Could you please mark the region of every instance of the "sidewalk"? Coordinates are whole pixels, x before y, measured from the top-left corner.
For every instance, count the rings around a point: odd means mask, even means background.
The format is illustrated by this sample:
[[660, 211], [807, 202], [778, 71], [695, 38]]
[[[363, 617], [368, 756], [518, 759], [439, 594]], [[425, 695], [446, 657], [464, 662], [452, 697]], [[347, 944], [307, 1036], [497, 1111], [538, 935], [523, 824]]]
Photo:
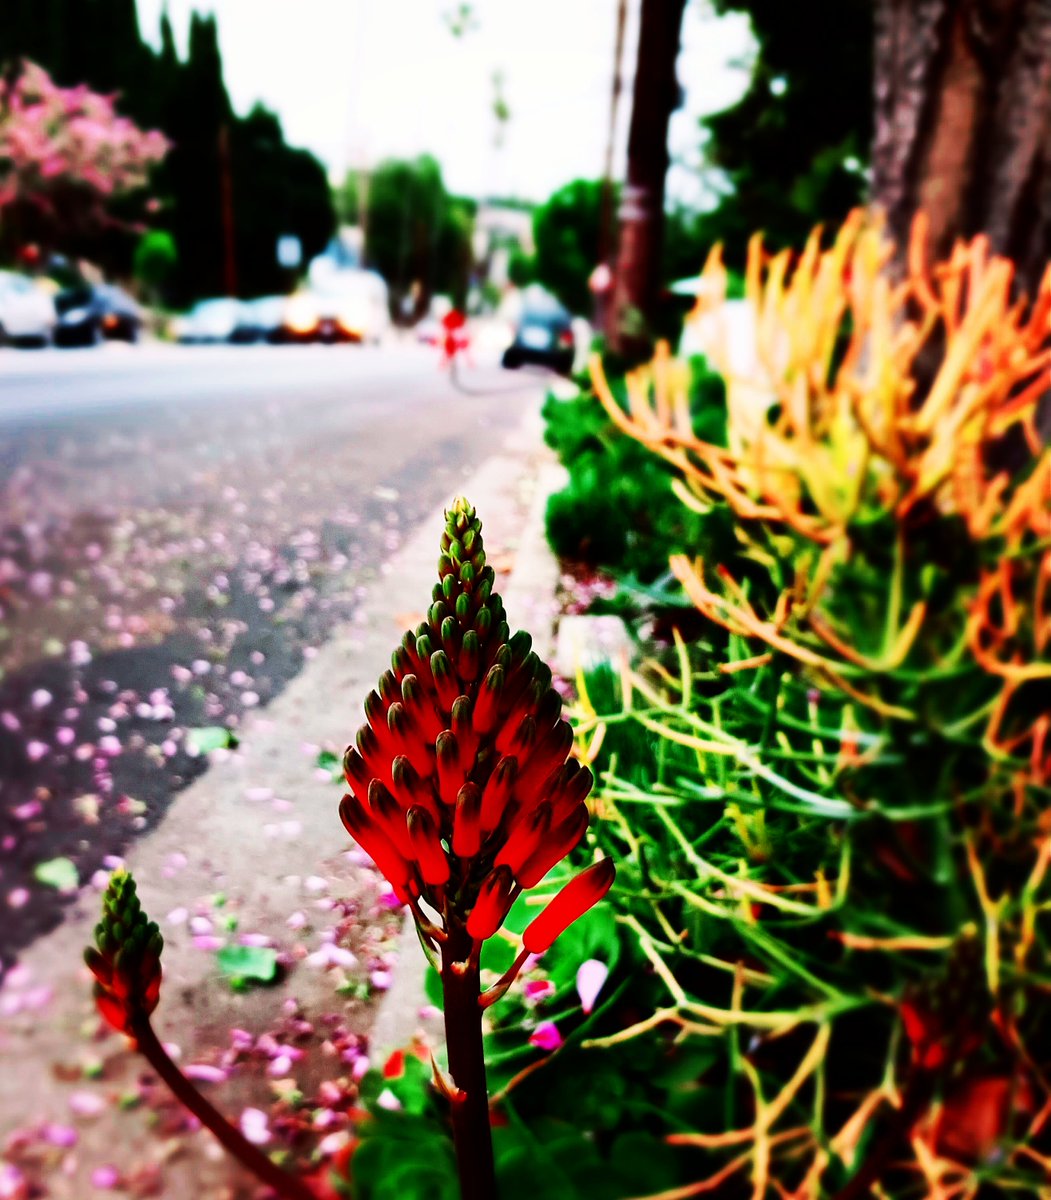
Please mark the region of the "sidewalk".
[[[215, 752], [209, 771], [181, 794], [163, 823], [128, 854], [144, 906], [165, 933], [165, 982], [154, 1024], [162, 1040], [179, 1046], [182, 1064], [198, 1064], [203, 1091], [234, 1118], [246, 1107], [267, 1110], [277, 1093], [294, 1088], [311, 1097], [324, 1080], [363, 1070], [375, 1021], [373, 1065], [382, 1065], [385, 1048], [407, 1041], [419, 1027], [439, 1037], [441, 1021], [421, 1011], [423, 958], [411, 934], [402, 965], [397, 965], [401, 918], [384, 897], [383, 881], [351, 846], [336, 814], [340, 790], [316, 765], [319, 746], [341, 753], [362, 720], [361, 706], [405, 628], [422, 619], [432, 589], [444, 514], [438, 509], [383, 569], [356, 623], [337, 632], [275, 701], [244, 724], [237, 752]], [[162, 1088], [133, 1103], [145, 1066], [116, 1035], [99, 1036], [81, 951], [91, 938], [99, 907], [98, 890], [86, 887], [59, 929], [30, 948], [0, 994], [0, 1140], [28, 1177], [46, 1183], [49, 1195], [80, 1200], [115, 1182], [131, 1195], [249, 1198], [255, 1189], [226, 1160], [208, 1132], [186, 1132], [182, 1115], [168, 1106]], [[514, 435], [487, 460], [464, 491], [482, 517], [486, 546], [513, 628], [527, 627], [544, 654], [550, 653], [557, 569], [543, 539], [543, 507], [560, 472], [544, 445], [537, 403]], [[238, 943], [275, 948], [286, 975], [278, 985], [236, 993], [217, 967], [215, 948]], [[243, 1029], [241, 1066], [224, 1061], [232, 1028]], [[323, 1125], [332, 1148], [345, 1136], [330, 1112]], [[273, 1129], [270, 1149], [283, 1144]]]

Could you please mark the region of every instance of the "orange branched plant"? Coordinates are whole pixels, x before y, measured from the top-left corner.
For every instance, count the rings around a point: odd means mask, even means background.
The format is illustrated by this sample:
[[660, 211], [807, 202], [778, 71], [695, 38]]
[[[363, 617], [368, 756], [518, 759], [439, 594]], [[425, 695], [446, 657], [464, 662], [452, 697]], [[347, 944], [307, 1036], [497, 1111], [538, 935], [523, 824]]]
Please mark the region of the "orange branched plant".
[[[705, 622], [699, 665], [678, 639], [679, 679], [660, 662], [620, 673], [622, 716], [661, 740], [662, 777], [644, 789], [619, 761], [596, 765], [608, 841], [636, 850], [664, 837], [671, 860], [651, 883], [651, 913], [625, 916], [671, 997], [668, 1006], [603, 1045], [673, 1027], [676, 1038], [727, 1038], [727, 1109], [748, 1112], [721, 1130], [674, 1134], [673, 1143], [700, 1152], [698, 1181], [666, 1195], [722, 1194], [848, 1200], [874, 1194], [976, 1197], [984, 1178], [1021, 1190], [1051, 1170], [1051, 1041], [1038, 1014], [1047, 1007], [1051, 844], [1051, 451], [1040, 440], [1041, 403], [1051, 390], [1051, 268], [1033, 297], [1016, 295], [1013, 265], [977, 238], [930, 262], [924, 217], [917, 218], [901, 274], [878, 220], [857, 211], [827, 243], [817, 231], [800, 254], [767, 254], [758, 237], [750, 244], [744, 301], [725, 301], [726, 274], [718, 248], [709, 256], [692, 321], [708, 362], [725, 378], [725, 436], [696, 436], [688, 367], [659, 345], [655, 359], [612, 387], [597, 356], [592, 362], [593, 389], [612, 422], [674, 467], [676, 495], [720, 532], [729, 525], [734, 552], [713, 563], [704, 543], [668, 555], [671, 570]], [[707, 953], [706, 964], [725, 979], [722, 1003], [692, 989], [693, 959]], [[585, 699], [580, 732], [598, 742], [614, 725]], [[730, 337], [746, 330], [751, 357]], [[715, 939], [711, 947], [693, 941], [699, 927]], [[737, 1030], [753, 1030], [747, 1050]]]

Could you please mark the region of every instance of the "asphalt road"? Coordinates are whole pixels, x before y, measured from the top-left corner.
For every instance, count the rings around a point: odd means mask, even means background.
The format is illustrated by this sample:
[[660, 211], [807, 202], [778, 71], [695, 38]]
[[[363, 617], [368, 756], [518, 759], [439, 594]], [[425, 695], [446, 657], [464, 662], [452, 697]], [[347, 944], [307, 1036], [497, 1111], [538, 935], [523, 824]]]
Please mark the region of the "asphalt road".
[[[430, 349], [395, 343], [385, 347], [110, 347], [84, 352], [0, 352], [0, 975], [24, 945], [60, 920], [66, 859], [82, 882], [117, 856], [132, 837], [157, 823], [182, 786], [203, 769], [202, 738], [235, 731], [244, 710], [268, 703], [339, 622], [354, 621], [366, 590], [383, 577], [385, 562], [426, 513], [456, 491], [540, 396], [545, 378], [479, 364], [455, 387]], [[417, 603], [391, 592], [393, 610]]]

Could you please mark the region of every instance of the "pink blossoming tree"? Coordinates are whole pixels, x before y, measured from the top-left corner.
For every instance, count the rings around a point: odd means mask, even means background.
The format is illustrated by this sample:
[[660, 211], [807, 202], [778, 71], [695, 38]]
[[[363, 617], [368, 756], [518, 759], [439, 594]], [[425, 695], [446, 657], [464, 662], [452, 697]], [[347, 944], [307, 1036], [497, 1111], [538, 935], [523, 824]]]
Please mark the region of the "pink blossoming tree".
[[8, 252], [21, 243], [37, 241], [47, 246], [75, 242], [115, 223], [108, 204], [115, 198], [145, 186], [151, 166], [160, 161], [168, 151], [169, 141], [158, 131], [144, 131], [115, 111], [115, 97], [92, 92], [85, 84], [69, 88], [59, 87], [41, 66], [26, 61], [0, 79], [0, 242]]

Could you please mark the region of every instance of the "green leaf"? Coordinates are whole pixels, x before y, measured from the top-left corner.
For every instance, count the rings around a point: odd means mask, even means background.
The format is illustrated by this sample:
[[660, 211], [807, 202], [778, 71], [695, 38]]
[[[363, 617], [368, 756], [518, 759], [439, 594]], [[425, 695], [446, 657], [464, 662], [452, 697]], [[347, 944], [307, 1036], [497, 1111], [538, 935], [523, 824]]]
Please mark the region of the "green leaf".
[[253, 982], [267, 984], [275, 982], [278, 972], [276, 951], [270, 948], [246, 946], [227, 946], [218, 951], [216, 957], [220, 969], [230, 977], [235, 986]]
[[79, 876], [76, 866], [69, 858], [60, 857], [38, 864], [34, 869], [34, 879], [61, 892], [71, 892], [76, 890], [79, 885]]
[[188, 747], [197, 754], [207, 754], [217, 749], [236, 748], [238, 740], [235, 734], [230, 730], [221, 726], [211, 726], [188, 730], [186, 739]]

